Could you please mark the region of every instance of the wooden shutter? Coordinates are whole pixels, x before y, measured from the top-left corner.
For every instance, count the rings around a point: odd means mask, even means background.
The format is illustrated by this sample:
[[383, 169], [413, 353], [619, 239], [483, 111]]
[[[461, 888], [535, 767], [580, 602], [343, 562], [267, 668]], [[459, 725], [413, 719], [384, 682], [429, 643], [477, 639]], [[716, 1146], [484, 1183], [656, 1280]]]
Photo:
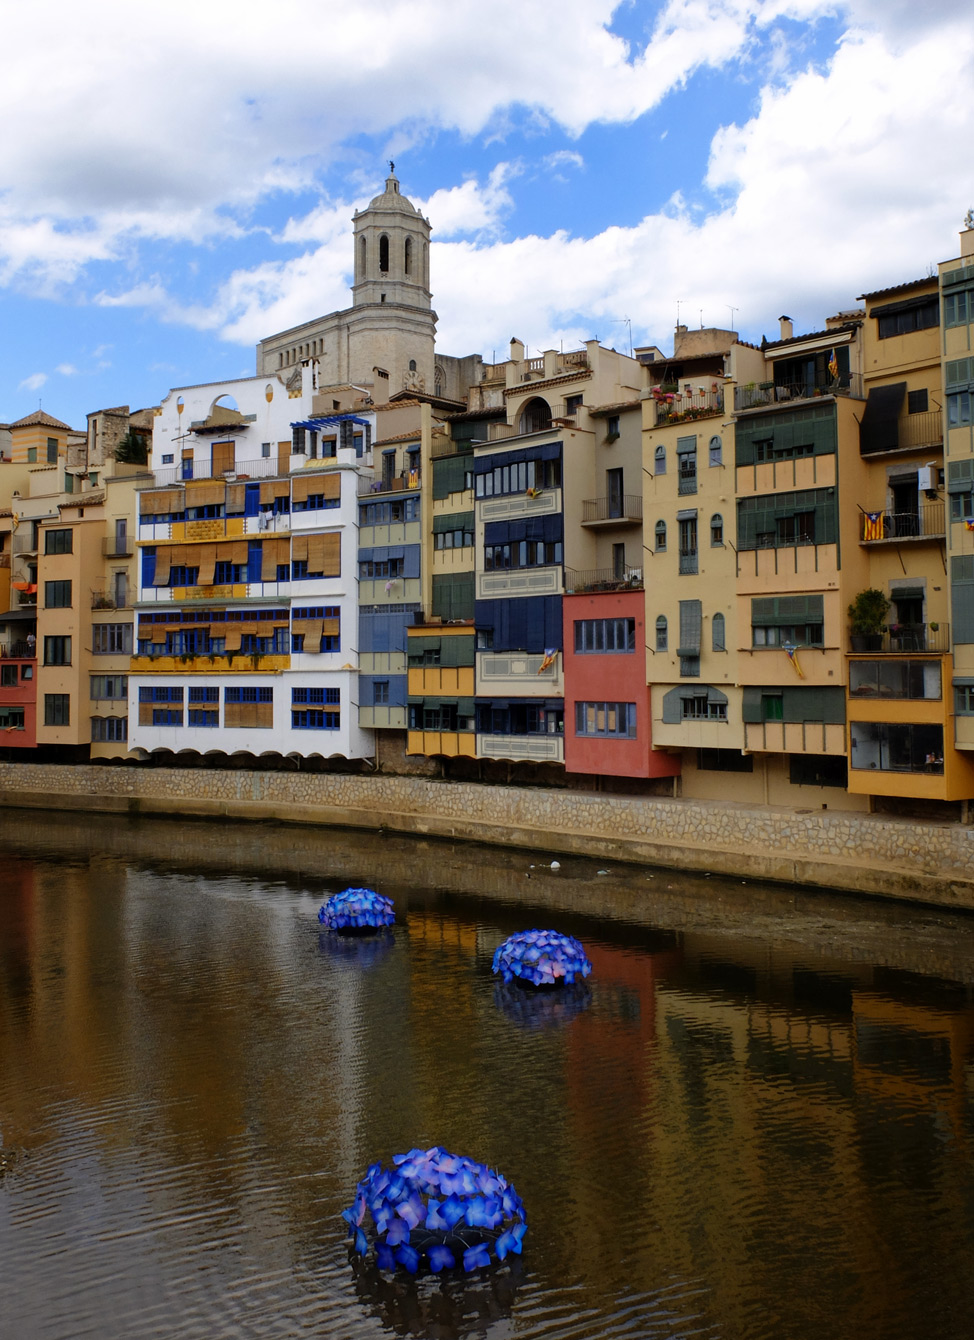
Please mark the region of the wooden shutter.
[[340, 532], [329, 533], [309, 536], [308, 563], [310, 572], [320, 572], [325, 576], [341, 576]]
[[265, 505], [271, 504], [279, 497], [288, 497], [290, 486], [289, 479], [278, 479], [269, 481], [261, 481], [260, 486], [260, 502]]
[[308, 559], [309, 553], [308, 536], [304, 535], [294, 535], [291, 540], [291, 556], [292, 562], [300, 562]]
[[170, 571], [172, 560], [172, 546], [157, 546], [156, 553], [156, 564], [153, 585], [157, 587], [169, 585]]
[[242, 513], [245, 507], [246, 499], [246, 485], [241, 482], [227, 485], [226, 492], [226, 513]]
[[277, 568], [279, 564], [287, 563], [288, 559], [287, 552], [288, 548], [286, 538], [265, 538], [263, 542], [262, 553], [261, 580], [265, 582], [275, 581], [277, 577]]
[[152, 492], [147, 492], [140, 495], [140, 513], [144, 516], [167, 514], [173, 512], [182, 511], [184, 506], [184, 495], [182, 489], [175, 489], [166, 491]]
[[326, 636], [338, 636], [340, 633], [340, 617], [331, 617], [324, 619], [322, 626], [322, 634]]
[[213, 475], [219, 475], [233, 470], [235, 461], [235, 441], [213, 442], [211, 458]]
[[196, 555], [199, 567], [198, 584], [202, 586], [208, 586], [213, 584], [214, 576], [214, 568], [216, 560], [217, 544], [205, 544], [198, 547]]
[[310, 653], [319, 653], [322, 631], [322, 622], [318, 620], [295, 620], [292, 625], [292, 632], [304, 636], [304, 651]]

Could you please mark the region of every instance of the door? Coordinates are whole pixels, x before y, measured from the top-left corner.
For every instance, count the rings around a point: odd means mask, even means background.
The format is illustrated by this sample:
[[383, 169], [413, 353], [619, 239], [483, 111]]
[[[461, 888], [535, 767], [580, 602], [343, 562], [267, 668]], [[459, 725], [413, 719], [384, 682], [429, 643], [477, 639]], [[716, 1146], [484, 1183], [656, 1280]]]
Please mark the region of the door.
[[613, 518], [621, 518], [623, 514], [623, 470], [619, 468], [606, 470], [608, 517]]
[[919, 522], [919, 495], [917, 474], [913, 474], [890, 480], [890, 489], [892, 497], [892, 530], [896, 537], [916, 536], [920, 533]]
[[235, 455], [235, 441], [214, 442], [212, 446], [212, 467], [211, 472], [214, 477], [234, 471]]

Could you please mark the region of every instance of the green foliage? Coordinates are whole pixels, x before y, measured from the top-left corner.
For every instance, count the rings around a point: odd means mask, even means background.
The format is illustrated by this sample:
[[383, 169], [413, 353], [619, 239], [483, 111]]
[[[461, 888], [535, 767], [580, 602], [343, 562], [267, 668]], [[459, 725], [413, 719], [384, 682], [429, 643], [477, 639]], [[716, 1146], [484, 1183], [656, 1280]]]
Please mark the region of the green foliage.
[[858, 636], [871, 636], [882, 632], [885, 626], [886, 617], [891, 607], [890, 602], [884, 593], [876, 588], [868, 588], [859, 592], [848, 608], [852, 634]]
[[148, 448], [146, 439], [140, 434], [130, 429], [116, 446], [115, 459], [121, 463], [137, 465], [146, 465], [148, 460]]

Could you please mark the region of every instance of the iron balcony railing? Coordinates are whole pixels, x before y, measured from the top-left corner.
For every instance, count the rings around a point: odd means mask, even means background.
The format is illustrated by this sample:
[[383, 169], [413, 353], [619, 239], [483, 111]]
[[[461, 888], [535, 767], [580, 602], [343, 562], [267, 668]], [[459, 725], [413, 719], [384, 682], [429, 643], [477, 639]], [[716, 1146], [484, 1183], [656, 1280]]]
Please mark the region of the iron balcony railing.
[[945, 537], [945, 503], [941, 502], [918, 504], [915, 508], [905, 511], [886, 510], [878, 512], [863, 512], [860, 521], [860, 541], [865, 544], [901, 540], [915, 540], [928, 538], [941, 539]]
[[416, 490], [420, 488], [421, 480], [421, 470], [403, 470], [390, 479], [370, 479], [366, 477], [359, 477], [358, 495], [378, 494]]
[[904, 415], [898, 422], [898, 443], [900, 448], [919, 448], [939, 446], [943, 444], [943, 417], [941, 411], [925, 411], [920, 413]]
[[0, 644], [0, 658], [32, 660], [36, 658], [36, 646], [24, 641], [19, 641], [4, 645]]
[[864, 399], [862, 376], [858, 372], [835, 380], [826, 379], [820, 383], [810, 382], [775, 382], [751, 383], [735, 387], [734, 402], [735, 412], [779, 403], [831, 395]]
[[601, 591], [614, 591], [637, 590], [643, 588], [643, 569], [625, 566], [621, 571], [614, 568], [605, 568], [593, 570], [581, 570], [565, 569], [565, 589], [568, 594]]
[[92, 591], [91, 596], [91, 609], [96, 610], [110, 610], [127, 609], [132, 607], [132, 599], [127, 595], [120, 599], [116, 594], [110, 591]]
[[656, 403], [656, 424], [676, 423], [723, 414], [723, 391], [719, 387], [708, 390], [690, 385], [684, 385], [680, 391], [665, 392], [657, 388], [653, 390], [653, 398]]
[[681, 548], [679, 552], [679, 574], [694, 574], [698, 573], [698, 549], [683, 549]]
[[127, 536], [121, 536], [117, 535], [103, 539], [102, 550], [104, 556], [110, 558], [130, 557], [134, 551], [134, 540]]
[[870, 635], [850, 634], [850, 644], [852, 655], [878, 653], [901, 655], [913, 653], [943, 653], [950, 650], [950, 625], [946, 621], [922, 624], [891, 624], [878, 633]]
[[582, 507], [582, 520], [584, 524], [616, 520], [621, 521], [640, 521], [643, 515], [643, 502], [642, 495], [622, 495], [620, 496], [583, 500]]
[[[276, 453], [272, 457], [238, 462], [215, 472], [203, 462], [185, 462], [180, 465], [154, 470], [153, 475], [136, 481], [136, 490], [141, 490], [166, 486], [196, 480], [225, 478], [230, 481], [244, 481], [255, 478], [282, 477], [288, 474], [287, 469], [281, 470]], [[325, 458], [329, 463], [334, 458]]]

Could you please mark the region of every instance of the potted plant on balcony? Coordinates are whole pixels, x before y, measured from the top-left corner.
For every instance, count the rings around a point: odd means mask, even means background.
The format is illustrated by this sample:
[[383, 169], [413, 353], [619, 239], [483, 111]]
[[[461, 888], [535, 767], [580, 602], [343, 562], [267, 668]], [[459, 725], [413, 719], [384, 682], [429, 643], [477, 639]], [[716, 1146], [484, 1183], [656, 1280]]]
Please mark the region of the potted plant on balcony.
[[885, 627], [885, 621], [890, 608], [890, 602], [884, 593], [876, 588], [867, 588], [859, 592], [848, 608], [851, 623], [850, 630], [852, 650], [856, 652], [878, 651], [882, 649], [882, 637]]

